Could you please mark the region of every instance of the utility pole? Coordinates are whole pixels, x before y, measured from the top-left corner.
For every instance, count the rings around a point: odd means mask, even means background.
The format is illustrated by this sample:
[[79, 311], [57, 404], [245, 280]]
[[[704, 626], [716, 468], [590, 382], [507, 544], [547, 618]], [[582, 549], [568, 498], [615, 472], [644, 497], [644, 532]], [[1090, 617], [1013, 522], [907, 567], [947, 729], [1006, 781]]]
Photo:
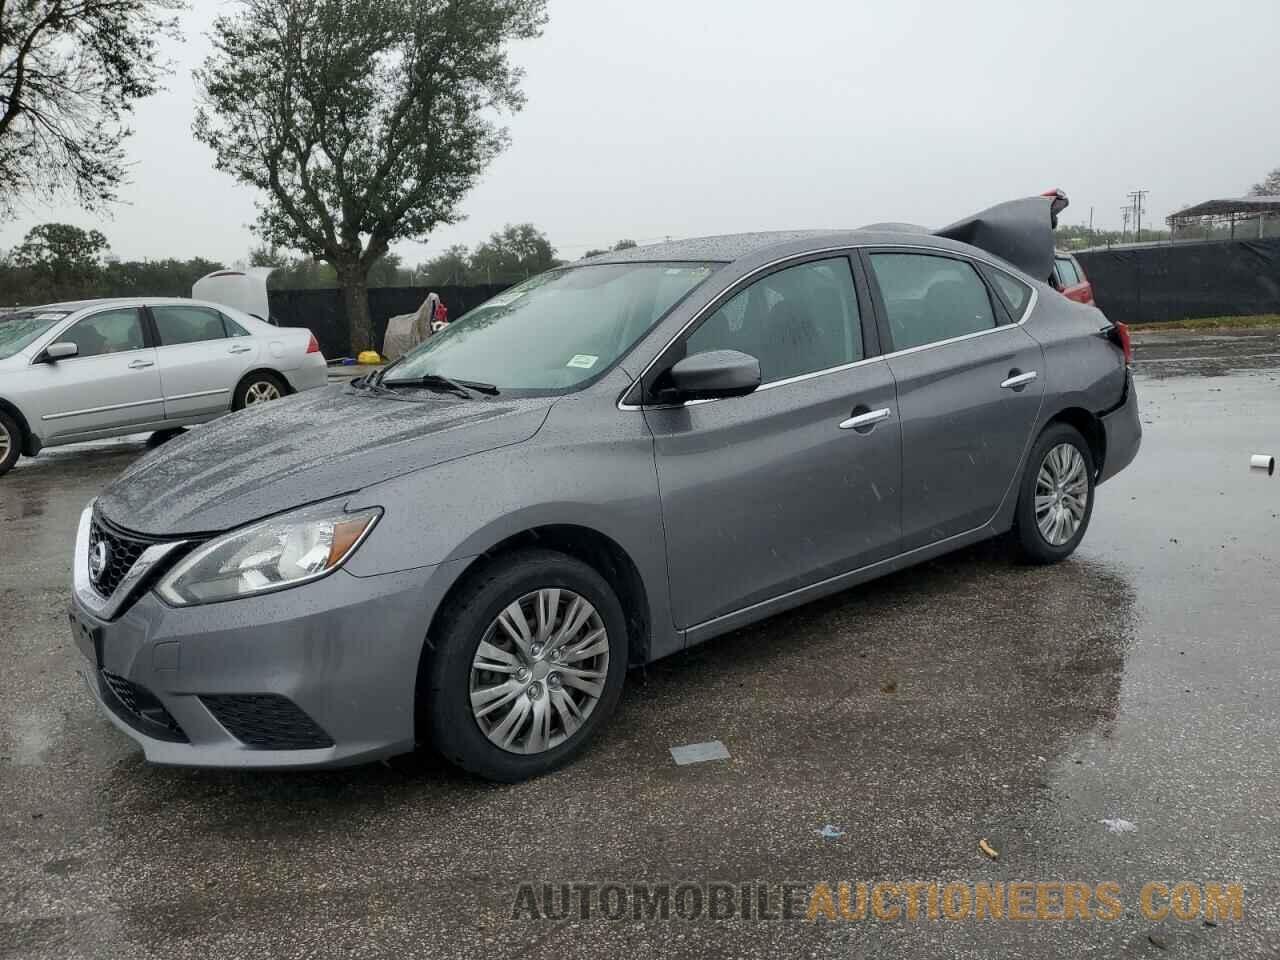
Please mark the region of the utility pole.
[[1140, 241], [1142, 207], [1144, 198], [1150, 191], [1146, 189], [1138, 189], [1127, 194], [1133, 202], [1135, 214], [1135, 240]]
[[1123, 221], [1122, 234], [1122, 243], [1125, 242], [1128, 226], [1132, 213], [1132, 209], [1129, 205], [1122, 208]]

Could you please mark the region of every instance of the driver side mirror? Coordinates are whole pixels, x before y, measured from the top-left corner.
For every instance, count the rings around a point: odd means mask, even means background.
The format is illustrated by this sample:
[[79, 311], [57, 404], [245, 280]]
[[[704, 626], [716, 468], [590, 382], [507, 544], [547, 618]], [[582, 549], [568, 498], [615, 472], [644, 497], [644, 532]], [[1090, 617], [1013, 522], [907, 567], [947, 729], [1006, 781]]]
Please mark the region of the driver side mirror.
[[757, 358], [735, 350], [715, 350], [694, 354], [677, 362], [662, 379], [663, 394], [675, 394], [675, 399], [681, 401], [704, 399], [719, 399], [750, 394], [761, 385], [760, 365]]
[[79, 349], [77, 344], [70, 342], [55, 342], [45, 349], [41, 358], [45, 362], [53, 363], [61, 359], [76, 357], [79, 353]]

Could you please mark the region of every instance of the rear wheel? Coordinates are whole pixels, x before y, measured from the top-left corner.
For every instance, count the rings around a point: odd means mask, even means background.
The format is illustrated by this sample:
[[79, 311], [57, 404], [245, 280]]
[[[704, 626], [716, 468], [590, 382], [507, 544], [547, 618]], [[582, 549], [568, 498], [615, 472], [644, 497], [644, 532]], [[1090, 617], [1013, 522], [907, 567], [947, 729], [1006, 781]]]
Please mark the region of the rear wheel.
[[595, 570], [580, 561], [553, 551], [529, 550], [499, 560], [466, 584], [441, 612], [424, 665], [423, 712], [434, 745], [448, 761], [486, 779], [511, 783], [546, 773], [570, 761], [583, 750], [616, 707], [624, 682], [628, 650], [624, 613], [610, 586]]
[[13, 467], [20, 455], [22, 444], [22, 432], [14, 420], [5, 413], [0, 413], [0, 476], [6, 473]]
[[250, 375], [242, 380], [236, 389], [232, 409], [239, 410], [262, 403], [279, 399], [286, 395], [287, 389], [282, 379], [278, 375], [263, 372]]
[[1095, 493], [1095, 469], [1092, 454], [1086, 441], [1076, 429], [1060, 422], [1047, 428], [1031, 451], [1022, 480], [1012, 536], [1022, 558], [1029, 562], [1041, 564], [1055, 563], [1070, 556], [1085, 536], [1091, 517]]

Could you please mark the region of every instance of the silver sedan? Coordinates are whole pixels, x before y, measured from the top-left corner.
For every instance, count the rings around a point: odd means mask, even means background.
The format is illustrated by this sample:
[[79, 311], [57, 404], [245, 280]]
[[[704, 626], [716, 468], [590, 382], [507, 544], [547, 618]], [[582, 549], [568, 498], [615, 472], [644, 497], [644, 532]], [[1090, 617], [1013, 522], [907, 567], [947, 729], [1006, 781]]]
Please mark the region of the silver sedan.
[[225, 306], [185, 299], [145, 298], [89, 301], [42, 306], [0, 316], [0, 476], [9, 470], [20, 455], [35, 456], [41, 448], [126, 434], [175, 429], [207, 421], [231, 411], [326, 384], [326, 364], [315, 337], [306, 329], [276, 327]]

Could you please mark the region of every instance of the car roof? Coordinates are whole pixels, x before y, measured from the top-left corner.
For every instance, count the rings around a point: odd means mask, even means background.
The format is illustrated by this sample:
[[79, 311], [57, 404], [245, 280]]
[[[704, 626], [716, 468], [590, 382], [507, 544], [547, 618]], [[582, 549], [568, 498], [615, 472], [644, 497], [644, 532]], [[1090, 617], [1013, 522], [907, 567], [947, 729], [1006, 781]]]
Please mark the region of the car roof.
[[978, 248], [927, 233], [923, 229], [905, 225], [879, 225], [871, 229], [847, 230], [810, 230], [743, 233], [671, 241], [604, 253], [591, 258], [573, 262], [565, 266], [645, 262], [714, 262], [729, 263], [776, 248], [788, 254], [802, 254], [808, 250], [820, 250], [832, 246], [887, 245], [927, 246], [995, 261], [1015, 271], [1014, 267]]
[[69, 314], [100, 307], [119, 306], [163, 305], [190, 305], [210, 307], [221, 310], [235, 310], [226, 306], [208, 301], [179, 297], [144, 297], [103, 298], [36, 305], [19, 308], [24, 312], [57, 312]]

